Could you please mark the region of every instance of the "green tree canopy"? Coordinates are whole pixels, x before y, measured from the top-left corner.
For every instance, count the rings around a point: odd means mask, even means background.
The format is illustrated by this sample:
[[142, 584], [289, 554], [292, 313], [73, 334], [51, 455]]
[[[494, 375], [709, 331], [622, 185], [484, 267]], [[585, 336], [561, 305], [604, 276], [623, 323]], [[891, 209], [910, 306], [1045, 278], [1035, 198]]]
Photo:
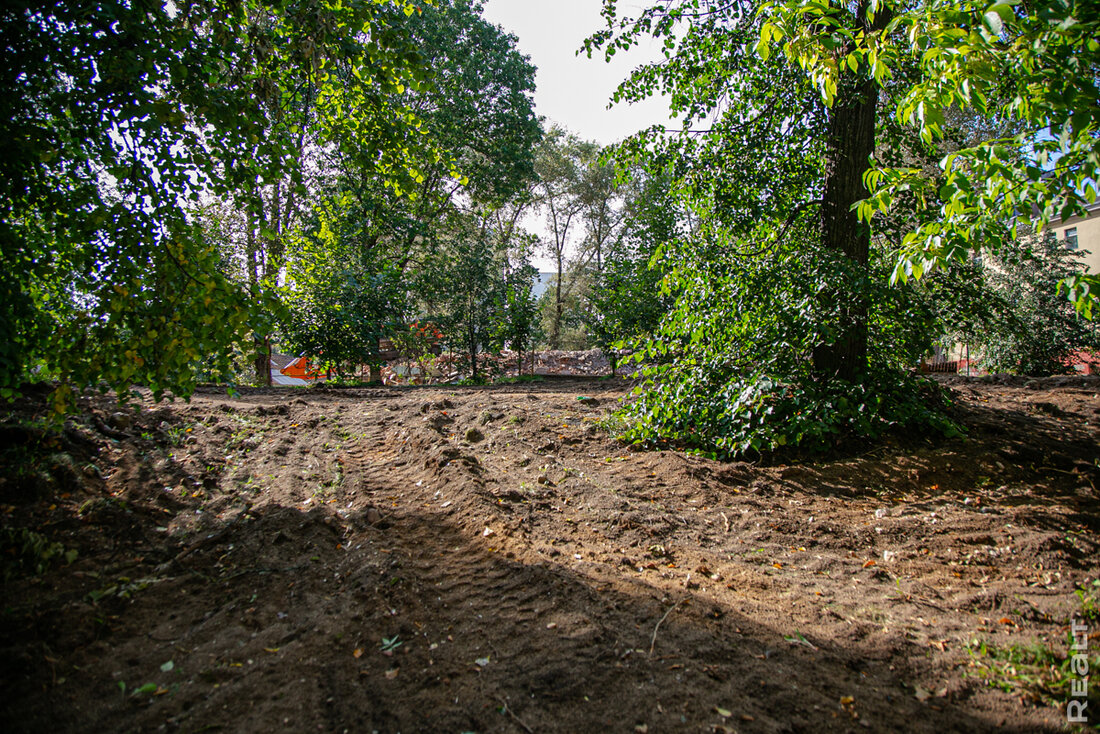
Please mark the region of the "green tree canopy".
[[333, 186], [354, 196], [345, 216], [358, 222], [362, 247], [383, 247], [402, 270], [424, 261], [450, 211], [456, 207], [497, 206], [524, 189], [533, 174], [533, 148], [543, 134], [533, 111], [534, 67], [515, 47], [515, 39], [481, 17], [481, 3], [473, 0], [443, 0], [407, 18], [398, 13], [393, 20], [424, 53], [424, 61], [433, 71], [431, 87], [407, 89], [401, 99], [422, 123], [421, 134], [439, 150], [448, 151], [449, 160], [432, 153], [417, 159], [413, 196], [402, 196], [383, 184], [359, 156], [340, 156]]
[[[616, 93], [625, 102], [661, 92], [683, 121], [683, 130], [649, 129], [619, 146], [622, 157], [642, 159], [653, 173], [665, 172], [697, 222], [690, 232], [667, 243], [667, 283], [678, 301], [644, 354], [657, 363], [648, 391], [634, 406], [638, 438], [667, 437], [733, 453], [794, 443], [819, 445], [843, 433], [873, 434], [897, 425], [949, 427], [905, 371], [931, 343], [936, 314], [920, 291], [888, 282], [903, 245], [892, 234], [923, 223], [920, 203], [909, 201], [870, 223], [864, 209], [878, 178], [865, 175], [875, 160], [926, 172], [932, 137], [903, 134], [889, 112], [903, 102], [924, 77], [918, 60], [896, 56], [891, 77], [874, 49], [901, 36], [898, 15], [935, 4], [904, 5], [867, 0], [855, 3], [678, 0], [653, 4], [634, 18], [619, 13], [615, 2], [605, 2], [606, 29], [589, 40], [587, 49], [611, 55], [650, 35], [662, 43], [664, 59], [636, 70]], [[775, 38], [789, 39], [782, 52], [775, 52]]]
[[622, 188], [623, 204], [617, 215], [623, 225], [606, 249], [595, 270], [591, 287], [586, 297], [584, 323], [596, 344], [607, 352], [613, 372], [617, 369], [618, 350], [629, 341], [646, 337], [656, 332], [662, 320], [672, 307], [673, 300], [663, 281], [665, 274], [660, 249], [683, 236], [690, 220], [670, 186], [669, 176], [651, 175], [642, 170], [635, 170]]
[[[899, 199], [915, 199], [921, 204], [918, 225], [903, 238], [893, 278], [915, 277], [983, 250], [994, 250], [1057, 219], [1084, 214], [1086, 205], [1096, 201], [1100, 158], [1100, 6], [1090, 0], [1055, 0], [1031, 3], [1020, 0], [929, 0], [918, 3], [899, 3], [882, 0], [861, 4], [861, 12], [882, 26], [873, 33], [855, 34], [839, 20], [840, 7], [817, 0], [789, 0], [764, 4], [758, 52], [765, 56], [774, 44], [804, 68], [827, 102], [834, 101], [844, 78], [854, 76], [872, 79], [881, 90], [896, 90], [891, 102], [898, 121], [917, 127], [926, 146], [946, 136], [958, 109], [1013, 123], [1014, 133], [979, 139], [943, 157], [938, 173], [911, 166], [877, 165], [865, 177], [874, 194], [859, 208], [863, 219], [889, 212]], [[1068, 278], [1070, 296], [1088, 314], [1097, 298], [1097, 275]]]
[[[429, 316], [444, 325], [473, 324], [478, 348], [489, 345], [489, 309], [504, 271], [486, 269], [499, 258], [497, 236], [511, 239], [518, 225], [515, 217], [506, 223], [505, 209], [521, 214], [533, 176], [533, 150], [542, 133], [533, 111], [534, 67], [515, 49], [515, 39], [481, 17], [481, 3], [468, 0], [444, 0], [412, 16], [391, 10], [392, 23], [414, 43], [433, 72], [431, 86], [404, 89], [397, 97], [421, 123], [418, 134], [428, 143], [421, 151], [411, 150], [414, 176], [410, 192], [399, 192], [376, 175], [369, 157], [365, 161], [350, 148], [323, 159], [315, 213], [305, 225], [303, 235], [318, 256], [289, 252], [291, 281], [287, 296], [294, 304], [292, 317], [313, 325], [334, 325], [332, 353], [336, 344], [350, 344], [342, 327], [355, 325], [360, 335], [374, 329], [375, 345], [361, 344], [362, 360], [377, 352], [376, 338], [412, 319]], [[375, 303], [367, 293], [353, 298], [349, 288], [372, 288], [380, 278], [403, 291], [400, 312], [382, 320], [377, 309], [355, 310]], [[461, 285], [451, 271], [469, 266], [494, 281], [474, 312], [453, 290]], [[297, 297], [299, 275], [304, 290], [346, 293], [340, 304], [325, 298]], [[305, 345], [295, 323], [285, 328], [295, 345]], [[316, 267], [317, 256], [342, 262], [341, 268]], [[320, 348], [324, 334], [311, 330], [313, 349]], [[340, 313], [312, 314], [311, 309], [337, 309]], [[497, 222], [494, 236], [485, 235], [491, 219]], [[343, 265], [354, 267], [355, 277], [349, 279]]]
[[[421, 85], [428, 76], [418, 52], [387, 8], [400, 8], [402, 17], [417, 13], [411, 2], [342, 3], [328, 0], [204, 0], [178, 3], [111, 0], [102, 3], [14, 2], [0, 8], [0, 132], [13, 148], [0, 162], [0, 388], [10, 392], [33, 368], [62, 379], [64, 386], [110, 385], [122, 391], [136, 381], [155, 391], [189, 392], [201, 359], [227, 368], [229, 347], [263, 325], [254, 300], [219, 272], [216, 248], [190, 220], [187, 207], [205, 196], [246, 194], [259, 183], [298, 178], [293, 109], [308, 89], [316, 90], [320, 118], [334, 131], [353, 127], [376, 173], [400, 186], [410, 165], [407, 150], [416, 143], [416, 119], [394, 94]], [[349, 75], [359, 81], [354, 85], [335, 83]]]

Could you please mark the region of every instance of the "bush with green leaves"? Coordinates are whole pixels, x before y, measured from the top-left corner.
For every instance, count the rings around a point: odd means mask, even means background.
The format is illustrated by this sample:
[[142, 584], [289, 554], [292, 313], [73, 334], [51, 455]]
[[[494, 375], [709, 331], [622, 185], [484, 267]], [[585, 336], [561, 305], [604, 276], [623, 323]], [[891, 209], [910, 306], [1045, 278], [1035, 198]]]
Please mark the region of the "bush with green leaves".
[[1024, 238], [1004, 246], [999, 252], [985, 256], [983, 276], [990, 299], [1000, 305], [998, 317], [986, 319], [982, 327], [968, 333], [956, 332], [956, 338], [969, 341], [972, 350], [979, 352], [982, 368], [992, 372], [1009, 372], [1037, 377], [1072, 372], [1071, 358], [1076, 352], [1100, 349], [1100, 341], [1095, 324], [1084, 320], [1059, 289], [1060, 282], [1074, 275], [1082, 267], [1077, 254], [1049, 234], [1044, 237]]
[[402, 272], [391, 263], [378, 257], [376, 252], [356, 247], [354, 238], [345, 231], [348, 224], [340, 215], [341, 199], [317, 206], [310, 226], [295, 242], [296, 255], [288, 271], [289, 281], [283, 292], [287, 310], [281, 330], [286, 344], [296, 352], [310, 355], [323, 367], [333, 369], [337, 375], [347, 374], [359, 365], [376, 358], [379, 352], [379, 340], [390, 333], [400, 321], [405, 305], [407, 284]]
[[3, 528], [0, 532], [0, 565], [3, 581], [7, 582], [19, 576], [43, 574], [53, 565], [61, 561], [71, 563], [77, 558], [78, 552], [73, 549], [66, 551], [61, 543], [51, 541], [40, 533], [24, 528]]
[[[818, 248], [806, 245], [761, 256], [745, 257], [712, 248], [689, 247], [666, 280], [677, 292], [676, 304], [634, 359], [648, 363], [643, 372], [647, 378], [628, 407], [624, 439], [653, 443], [667, 442], [725, 456], [756, 454], [794, 445], [809, 450], [827, 448], [849, 436], [874, 436], [902, 427], [952, 434], [958, 430], [945, 413], [940, 389], [907, 370], [930, 347], [934, 314], [915, 289], [888, 285], [880, 262], [868, 276]], [[835, 343], [847, 313], [842, 299], [828, 296], [840, 288], [868, 305], [867, 340], [868, 358], [856, 381], [821, 376], [812, 355], [823, 344]]]

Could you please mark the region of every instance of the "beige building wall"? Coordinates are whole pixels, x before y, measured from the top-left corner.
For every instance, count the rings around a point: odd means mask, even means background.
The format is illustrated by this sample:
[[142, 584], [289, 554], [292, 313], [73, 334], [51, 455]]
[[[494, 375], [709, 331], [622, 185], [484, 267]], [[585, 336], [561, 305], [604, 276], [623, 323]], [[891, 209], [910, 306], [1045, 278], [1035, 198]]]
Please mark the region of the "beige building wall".
[[1100, 274], [1100, 201], [1088, 207], [1087, 217], [1073, 217], [1067, 220], [1051, 224], [1048, 229], [1056, 234], [1057, 239], [1061, 242], [1067, 242], [1067, 234], [1076, 234], [1077, 250], [1082, 253], [1081, 259], [1089, 274]]

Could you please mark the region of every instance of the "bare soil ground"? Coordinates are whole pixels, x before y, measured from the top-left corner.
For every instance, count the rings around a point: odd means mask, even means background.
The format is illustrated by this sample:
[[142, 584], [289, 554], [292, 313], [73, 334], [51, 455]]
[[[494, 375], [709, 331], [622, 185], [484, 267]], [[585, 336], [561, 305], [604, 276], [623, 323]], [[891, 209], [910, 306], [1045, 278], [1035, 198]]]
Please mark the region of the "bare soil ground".
[[[783, 465], [721, 463], [679, 453], [630, 451], [597, 426], [629, 389], [622, 381], [579, 380], [485, 388], [247, 390], [234, 398], [210, 389], [185, 402], [121, 409], [108, 398], [90, 399], [60, 434], [37, 422], [42, 399], [24, 398], [0, 426], [0, 516], [8, 538], [24, 527], [78, 555], [70, 565], [55, 557], [37, 574], [32, 557], [8, 547], [0, 632], [0, 729], [6, 732], [199, 731], [256, 732], [949, 732], [1065, 730], [1065, 691], [1032, 679], [997, 655], [1037, 645], [1064, 657], [1069, 619], [1084, 603], [1074, 591], [1098, 577], [1100, 534], [1100, 378], [1042, 380], [949, 378], [967, 439], [896, 438], [845, 455]], [[1094, 683], [1090, 717], [1100, 720]]]

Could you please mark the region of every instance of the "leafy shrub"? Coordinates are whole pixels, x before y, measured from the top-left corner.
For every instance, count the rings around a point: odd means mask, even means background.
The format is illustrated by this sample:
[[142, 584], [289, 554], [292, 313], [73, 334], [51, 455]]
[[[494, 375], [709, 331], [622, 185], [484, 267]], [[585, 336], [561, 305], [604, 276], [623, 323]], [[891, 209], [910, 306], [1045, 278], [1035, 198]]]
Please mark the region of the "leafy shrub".
[[66, 551], [62, 544], [49, 541], [45, 536], [25, 528], [3, 528], [0, 532], [0, 564], [4, 582], [8, 582], [14, 578], [26, 575], [42, 575], [54, 564], [62, 560], [66, 563], [71, 563], [77, 558], [77, 550]]
[[989, 319], [969, 336], [971, 344], [980, 351], [982, 367], [992, 372], [1010, 372], [1034, 376], [1064, 374], [1072, 371], [1070, 359], [1076, 352], [1100, 349], [1100, 341], [1092, 325], [1079, 317], [1072, 303], [1059, 293], [1059, 284], [1082, 268], [1077, 253], [1068, 249], [1050, 233], [1042, 238], [1026, 238], [1009, 243], [998, 255], [985, 257], [984, 278], [989, 297], [1000, 304], [999, 318]]
[[[696, 246], [666, 280], [677, 292], [677, 302], [654, 337], [644, 344], [634, 359], [648, 363], [642, 372], [646, 378], [626, 412], [630, 425], [622, 437], [648, 443], [666, 441], [725, 456], [764, 452], [790, 445], [812, 450], [825, 448], [848, 436], [873, 437], [900, 427], [926, 429], [949, 435], [959, 430], [946, 415], [939, 388], [908, 370], [930, 346], [935, 315], [918, 290], [910, 286], [890, 286], [883, 267], [874, 263], [870, 275], [862, 275], [844, 260], [807, 244], [796, 249], [746, 257], [715, 249], [701, 254]], [[867, 361], [851, 380], [821, 374], [814, 357], [820, 347], [836, 344], [859, 309], [865, 309]]]

